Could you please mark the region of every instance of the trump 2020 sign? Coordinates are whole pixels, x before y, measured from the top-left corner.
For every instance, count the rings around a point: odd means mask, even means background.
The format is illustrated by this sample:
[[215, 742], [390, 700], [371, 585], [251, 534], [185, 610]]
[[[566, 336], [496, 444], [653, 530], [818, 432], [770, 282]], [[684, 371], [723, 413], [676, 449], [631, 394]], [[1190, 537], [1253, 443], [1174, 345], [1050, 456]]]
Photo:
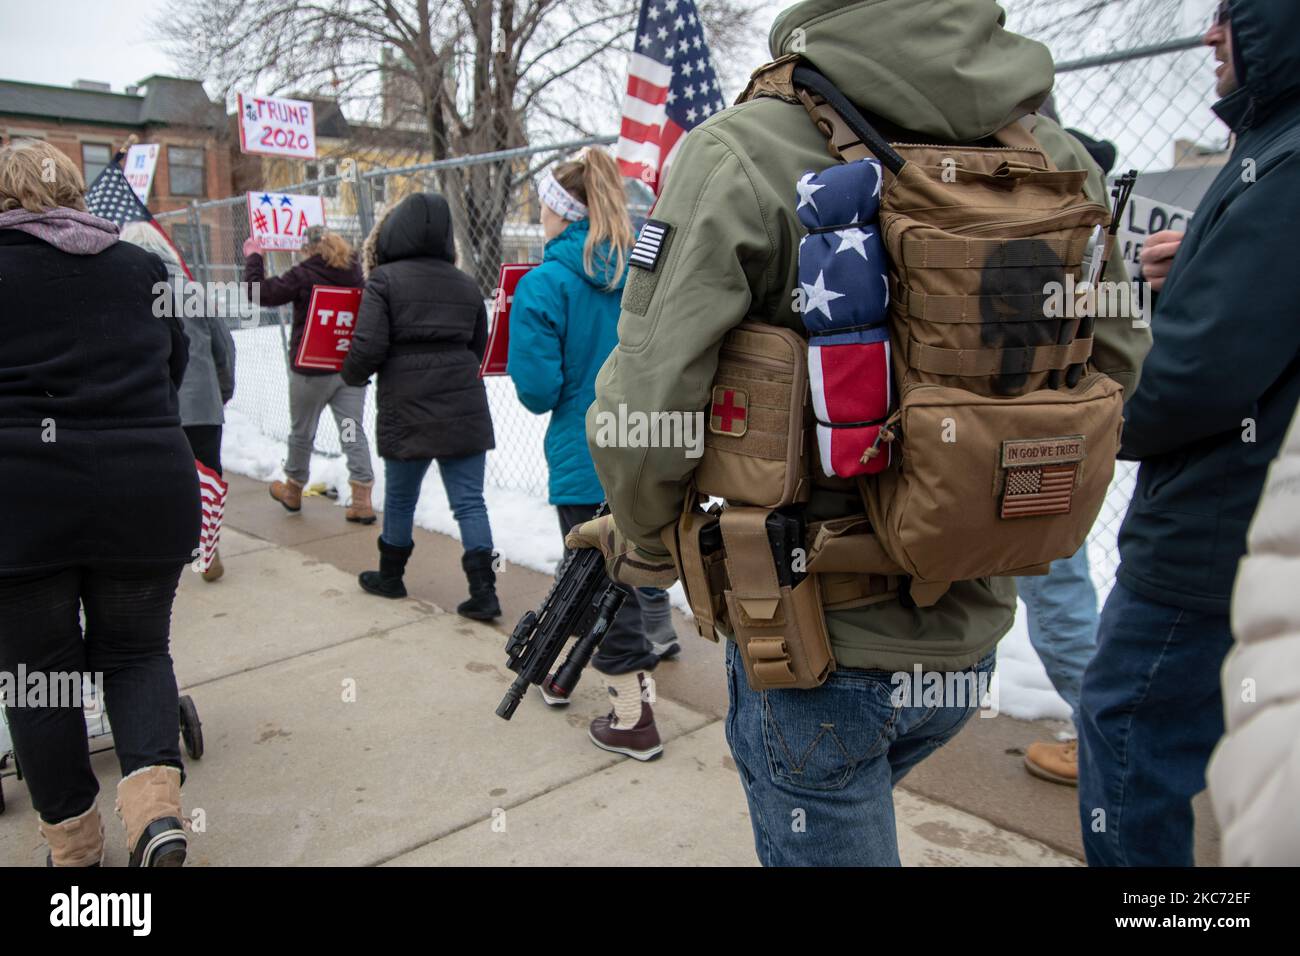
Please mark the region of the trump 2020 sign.
[[314, 286], [310, 302], [306, 326], [294, 364], [296, 368], [339, 371], [350, 348], [354, 325], [362, 297], [362, 290], [358, 288]]
[[237, 95], [241, 152], [249, 154], [307, 159], [315, 159], [317, 155], [313, 104], [307, 101], [239, 94]]

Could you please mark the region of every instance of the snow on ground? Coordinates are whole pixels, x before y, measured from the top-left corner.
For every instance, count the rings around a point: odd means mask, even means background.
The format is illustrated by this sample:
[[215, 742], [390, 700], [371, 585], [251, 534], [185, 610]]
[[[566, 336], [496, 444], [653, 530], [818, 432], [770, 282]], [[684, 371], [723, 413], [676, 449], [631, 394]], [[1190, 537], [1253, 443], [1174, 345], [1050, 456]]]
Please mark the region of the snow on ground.
[[[504, 574], [512, 563], [551, 575], [560, 560], [562, 547], [555, 510], [546, 501], [546, 470], [542, 448], [547, 419], [530, 414], [518, 403], [508, 378], [497, 377], [486, 380], [496, 435], [496, 449], [488, 454], [486, 500], [497, 550], [505, 559]], [[288, 432], [287, 379], [281, 333], [274, 325], [234, 332], [237, 345], [237, 390], [227, 411], [222, 453], [224, 468], [266, 482], [283, 476], [284, 441]], [[1019, 603], [1015, 624], [998, 646], [999, 712], [1023, 719], [1051, 718], [1068, 719], [1069, 709], [1053, 688], [1028, 638], [1023, 605]], [[1133, 467], [1122, 462], [1088, 545], [1100, 607], [1112, 583], [1116, 561], [1115, 534], [1132, 490]], [[313, 455], [310, 482], [347, 489], [346, 461], [338, 454], [337, 429], [328, 414], [322, 416], [316, 447], [321, 453]], [[437, 469], [432, 467], [425, 479], [415, 519], [420, 528], [460, 538]], [[383, 509], [382, 463], [374, 447], [374, 389], [367, 396], [367, 428], [378, 478], [373, 492], [375, 508]], [[687, 612], [680, 584], [672, 589], [673, 604]]]

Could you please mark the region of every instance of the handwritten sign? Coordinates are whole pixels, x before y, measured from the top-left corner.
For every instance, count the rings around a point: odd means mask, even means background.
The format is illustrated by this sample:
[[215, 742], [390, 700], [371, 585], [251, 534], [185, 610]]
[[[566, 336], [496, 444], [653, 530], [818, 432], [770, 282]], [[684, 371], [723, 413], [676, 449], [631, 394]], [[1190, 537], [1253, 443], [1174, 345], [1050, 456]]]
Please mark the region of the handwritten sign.
[[1194, 213], [1180, 207], [1132, 194], [1116, 234], [1117, 250], [1123, 257], [1131, 279], [1136, 279], [1138, 271], [1140, 254], [1144, 243], [1150, 235], [1165, 230], [1184, 232], [1188, 229]]
[[248, 154], [313, 159], [317, 156], [313, 103], [306, 101], [248, 95], [239, 92], [237, 96], [241, 152]]
[[509, 317], [516, 288], [523, 275], [533, 268], [536, 264], [503, 264], [500, 271], [497, 290], [493, 300], [489, 338], [479, 373], [480, 378], [491, 375], [504, 375], [507, 371], [509, 340]]
[[324, 201], [318, 196], [262, 192], [247, 194], [250, 236], [257, 239], [266, 250], [297, 250], [302, 246], [307, 230], [313, 225], [325, 225]]
[[350, 348], [355, 322], [362, 296], [362, 288], [314, 286], [310, 300], [306, 326], [295, 361], [295, 367], [339, 372]]
[[147, 205], [148, 197], [155, 174], [160, 147], [156, 144], [137, 144], [131, 146], [127, 153], [124, 170], [125, 177], [142, 204]]

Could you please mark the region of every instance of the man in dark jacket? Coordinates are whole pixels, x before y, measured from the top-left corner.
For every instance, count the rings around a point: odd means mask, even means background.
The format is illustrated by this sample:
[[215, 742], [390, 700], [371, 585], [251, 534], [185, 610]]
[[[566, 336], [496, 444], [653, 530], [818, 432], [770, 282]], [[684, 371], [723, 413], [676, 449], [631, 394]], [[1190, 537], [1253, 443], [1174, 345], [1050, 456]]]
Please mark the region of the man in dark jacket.
[[296, 361], [306, 326], [313, 290], [318, 286], [361, 287], [363, 274], [352, 247], [339, 235], [318, 225], [309, 228], [302, 251], [305, 259], [283, 275], [266, 279], [263, 255], [258, 241], [252, 237], [244, 243], [245, 264], [244, 282], [257, 284], [261, 305], [274, 306], [292, 303], [293, 312], [290, 348], [289, 398], [291, 423], [284, 482], [272, 482], [269, 494], [293, 514], [300, 511], [303, 488], [309, 479], [310, 461], [320, 416], [327, 405], [335, 417], [341, 445], [346, 456], [352, 495], [345, 517], [348, 521], [372, 525], [377, 519], [370, 502], [373, 476], [369, 442], [364, 429], [365, 381], [349, 387], [336, 372], [298, 365]]
[[367, 238], [363, 251], [367, 280], [350, 351], [340, 372], [344, 383], [361, 386], [378, 371], [377, 441], [385, 466], [384, 523], [379, 543], [380, 570], [363, 572], [359, 582], [366, 591], [390, 598], [406, 595], [402, 574], [413, 548], [413, 523], [421, 482], [435, 459], [465, 550], [461, 563], [469, 582], [470, 598], [457, 607], [458, 614], [485, 621], [501, 615], [495, 588], [492, 535], [483, 494], [486, 454], [495, 444], [485, 385], [477, 374], [488, 342], [484, 297], [471, 277], [455, 267], [455, 247], [450, 209], [442, 195], [415, 193], [391, 208]]
[[1293, 0], [1226, 0], [1205, 39], [1220, 60], [1216, 112], [1238, 137], [1231, 157], [1202, 200], [1165, 281], [1153, 317], [1154, 345], [1143, 367], [1139, 386], [1127, 403], [1122, 456], [1142, 462], [1129, 511], [1120, 533], [1121, 565], [1101, 619], [1098, 651], [1085, 673], [1080, 706], [1080, 813], [1088, 862], [1103, 865], [1192, 865], [1192, 796], [1204, 788], [1207, 759], [1224, 730], [1218, 670], [1232, 642], [1227, 611], [1234, 577], [1265, 476], [1300, 398], [1300, 324], [1292, 275], [1278, 266], [1265, 243], [1291, 235], [1300, 219], [1300, 6]]

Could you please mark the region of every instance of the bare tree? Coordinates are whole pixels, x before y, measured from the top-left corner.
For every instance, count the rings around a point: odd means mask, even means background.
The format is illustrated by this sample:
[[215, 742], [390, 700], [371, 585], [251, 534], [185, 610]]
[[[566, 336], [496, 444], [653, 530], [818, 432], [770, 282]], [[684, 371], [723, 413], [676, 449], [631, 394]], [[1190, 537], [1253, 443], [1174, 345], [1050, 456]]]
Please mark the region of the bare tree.
[[[352, 112], [381, 117], [386, 125], [419, 126], [425, 130], [434, 160], [499, 151], [528, 144], [530, 132], [606, 132], [614, 126], [618, 104], [609, 102], [610, 77], [624, 69], [638, 7], [635, 0], [240, 0], [171, 0], [156, 26], [173, 56], [214, 83], [227, 98], [236, 87], [334, 96]], [[484, 290], [492, 289], [501, 255], [501, 230], [519, 183], [531, 170], [505, 161], [442, 169], [438, 184], [449, 200], [467, 264]], [[753, 1], [713, 0], [701, 4], [703, 20], [714, 27], [710, 40], [719, 61], [751, 35]]]

